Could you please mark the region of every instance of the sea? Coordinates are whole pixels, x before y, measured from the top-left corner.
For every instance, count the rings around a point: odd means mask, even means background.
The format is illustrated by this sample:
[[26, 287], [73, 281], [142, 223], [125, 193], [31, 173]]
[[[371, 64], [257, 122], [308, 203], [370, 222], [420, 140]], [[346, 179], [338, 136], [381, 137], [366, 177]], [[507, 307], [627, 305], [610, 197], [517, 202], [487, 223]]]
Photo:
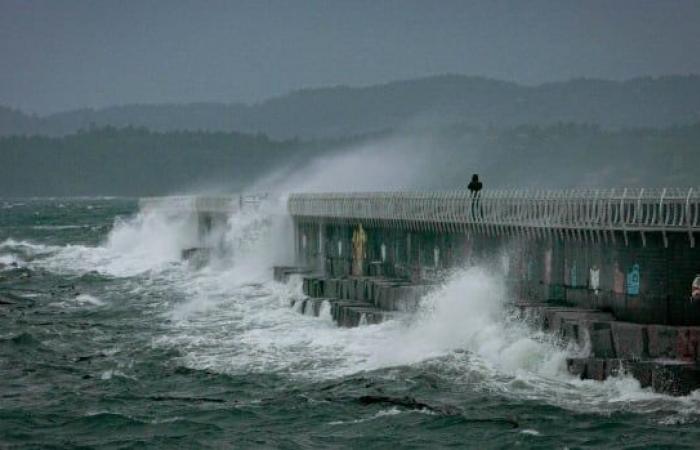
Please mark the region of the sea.
[[207, 260], [182, 260], [182, 250], [194, 245], [197, 231], [189, 214], [139, 209], [138, 200], [122, 198], [0, 199], [0, 449], [199, 449], [260, 448], [280, 449], [495, 448], [700, 448], [700, 393], [678, 398], [655, 393], [624, 374], [603, 382], [578, 379], [566, 373], [566, 357], [584, 352], [543, 333], [516, 313], [498, 270], [491, 267], [466, 267], [454, 272], [422, 301], [419, 310], [376, 325], [340, 329], [325, 309], [319, 318], [305, 315], [289, 305], [303, 296], [298, 277], [283, 285], [272, 280], [272, 265], [289, 262], [291, 233], [283, 208], [273, 204], [231, 216], [217, 239], [218, 250]]

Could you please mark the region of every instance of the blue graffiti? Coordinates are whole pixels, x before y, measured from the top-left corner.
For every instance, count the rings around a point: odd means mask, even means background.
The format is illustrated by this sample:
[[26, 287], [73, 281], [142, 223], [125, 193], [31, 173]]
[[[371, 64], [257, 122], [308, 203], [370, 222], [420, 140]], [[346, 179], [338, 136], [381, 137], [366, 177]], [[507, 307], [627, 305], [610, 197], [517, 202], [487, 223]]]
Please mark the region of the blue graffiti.
[[640, 289], [640, 268], [639, 264], [634, 264], [631, 269], [627, 274], [627, 295], [639, 295]]

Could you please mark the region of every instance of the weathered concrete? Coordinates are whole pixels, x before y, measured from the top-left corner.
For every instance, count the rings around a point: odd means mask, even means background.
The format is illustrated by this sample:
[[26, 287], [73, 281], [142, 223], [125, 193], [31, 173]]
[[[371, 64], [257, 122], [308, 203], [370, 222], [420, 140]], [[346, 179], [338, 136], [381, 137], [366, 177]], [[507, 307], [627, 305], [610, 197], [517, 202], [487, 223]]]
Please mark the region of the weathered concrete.
[[275, 266], [273, 269], [273, 278], [276, 282], [284, 283], [288, 282], [291, 276], [296, 275], [307, 275], [313, 272], [308, 268], [293, 266]]
[[692, 283], [700, 269], [700, 252], [690, 246], [687, 233], [628, 233], [623, 231], [587, 232], [572, 230], [542, 233], [491, 233], [477, 230], [459, 231], [449, 227], [419, 230], [408, 227], [398, 228], [391, 223], [367, 223], [360, 229], [360, 224], [297, 221], [299, 262], [318, 269], [325, 277], [343, 280], [349, 277], [368, 276], [418, 284], [439, 280], [443, 273], [453, 268], [468, 265], [498, 266], [504, 273], [504, 280], [516, 301], [534, 304], [543, 302], [611, 312], [620, 321], [665, 325], [700, 325], [700, 302], [690, 302]]
[[601, 380], [625, 372], [637, 378], [642, 386], [674, 395], [684, 395], [700, 387], [700, 358], [698, 351], [700, 327], [659, 326], [616, 321], [611, 314], [587, 310], [540, 305], [532, 307], [521, 306], [525, 318], [568, 341], [575, 342], [583, 349], [589, 349], [589, 356], [567, 359], [567, 369], [573, 374], [585, 379]]
[[700, 388], [700, 367], [696, 364], [670, 361], [636, 360], [591, 358], [571, 358], [566, 361], [569, 372], [582, 378], [603, 381], [609, 377], [627, 373], [637, 379], [642, 387], [651, 387], [654, 391], [666, 393], [673, 395], [687, 395], [692, 391]]
[[[660, 326], [617, 321], [612, 313], [598, 310], [545, 304], [519, 304], [523, 318], [532, 324], [557, 335], [564, 341], [576, 343], [580, 349], [588, 351], [587, 355], [579, 358], [569, 358], [567, 368], [573, 374], [587, 379], [600, 380], [625, 372], [637, 378], [644, 387], [649, 386], [658, 391], [676, 395], [683, 395], [700, 386], [699, 353], [700, 327]], [[404, 280], [371, 277], [327, 278], [312, 274], [303, 278], [304, 298], [293, 301], [292, 306], [302, 314], [319, 316], [325, 303], [329, 309], [331, 317], [340, 327], [352, 327], [377, 324], [418, 308], [420, 300], [434, 286], [429, 284], [413, 285]]]
[[304, 277], [304, 293], [312, 298], [335, 298], [333, 318], [345, 327], [368, 323], [386, 312], [410, 312], [418, 309], [421, 298], [454, 268], [477, 265], [498, 270], [515, 304], [523, 309], [523, 319], [589, 351], [587, 357], [569, 361], [569, 369], [585, 378], [603, 379], [622, 370], [632, 373], [644, 385], [675, 394], [697, 387], [700, 333], [700, 302], [690, 301], [693, 280], [700, 271], [700, 253], [694, 246], [700, 227], [700, 195], [695, 191], [664, 190], [659, 192], [614, 190], [603, 193], [597, 191], [528, 193], [490, 192], [477, 199], [465, 193], [403, 193], [303, 194], [290, 196], [289, 210], [294, 220], [298, 264], [315, 269], [315, 274]]

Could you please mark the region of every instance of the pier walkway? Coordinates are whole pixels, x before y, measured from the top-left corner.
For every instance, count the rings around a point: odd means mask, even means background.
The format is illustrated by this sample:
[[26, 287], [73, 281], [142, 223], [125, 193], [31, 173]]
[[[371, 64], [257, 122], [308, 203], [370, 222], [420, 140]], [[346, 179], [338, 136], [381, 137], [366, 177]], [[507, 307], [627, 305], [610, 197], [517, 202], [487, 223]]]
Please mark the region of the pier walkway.
[[385, 226], [417, 231], [457, 232], [481, 231], [491, 235], [519, 233], [534, 234], [575, 232], [606, 233], [622, 232], [625, 240], [628, 232], [648, 233], [686, 232], [692, 248], [695, 244], [694, 233], [700, 231], [700, 189], [610, 189], [604, 190], [502, 190], [484, 191], [476, 197], [467, 191], [423, 192], [314, 193], [294, 194], [290, 196], [288, 206], [290, 215], [302, 222], [361, 223], [366, 226]]

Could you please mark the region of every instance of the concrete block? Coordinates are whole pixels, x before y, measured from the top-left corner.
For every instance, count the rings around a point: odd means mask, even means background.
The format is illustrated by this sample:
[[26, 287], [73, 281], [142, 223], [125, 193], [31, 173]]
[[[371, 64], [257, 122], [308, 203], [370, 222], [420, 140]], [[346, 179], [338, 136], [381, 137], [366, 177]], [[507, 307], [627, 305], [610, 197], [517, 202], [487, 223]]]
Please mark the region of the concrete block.
[[651, 386], [654, 368], [654, 364], [649, 361], [643, 361], [623, 360], [623, 368], [636, 379], [640, 382], [641, 387], [645, 388]]
[[375, 291], [375, 295], [374, 304], [379, 308], [386, 310], [390, 310], [391, 306], [389, 302], [389, 291], [390, 287], [385, 284], [381, 284], [376, 287]]
[[304, 277], [302, 283], [302, 291], [306, 296], [310, 295], [310, 277]]
[[675, 327], [659, 325], [647, 325], [648, 339], [648, 353], [651, 358], [675, 358], [678, 354], [679, 328]]
[[350, 299], [350, 280], [346, 279], [342, 279], [340, 282], [341, 289], [340, 298], [343, 299]]
[[580, 378], [584, 378], [586, 374], [586, 367], [587, 363], [585, 358], [567, 358], [567, 371], [571, 374], [575, 376], [579, 376]]
[[560, 333], [563, 339], [570, 342], [579, 342], [579, 326], [578, 321], [572, 320], [564, 320], [561, 324]]
[[348, 319], [346, 318], [347, 312], [346, 313], [347, 308], [354, 307], [372, 307], [368, 304], [363, 302], [358, 302], [347, 300], [331, 300], [331, 314], [334, 321], [340, 325], [347, 322]]
[[694, 390], [700, 388], [700, 368], [695, 364], [681, 364], [673, 362], [657, 362], [652, 374], [652, 387], [655, 391], [677, 396], [682, 395], [687, 395]]
[[324, 296], [324, 284], [325, 279], [323, 278], [317, 278], [315, 279], [314, 288], [314, 293], [313, 297], [315, 298], [319, 298]]
[[698, 354], [700, 343], [700, 327], [685, 327], [679, 330], [678, 339], [678, 358], [684, 361], [689, 362], [699, 361], [700, 357]]
[[396, 293], [396, 297], [393, 310], [405, 312], [417, 311], [420, 297], [419, 292], [420, 292], [420, 288], [416, 286], [400, 286], [395, 288]]
[[333, 298], [338, 297], [338, 283], [339, 279], [331, 278], [326, 280], [323, 293], [324, 297]]
[[612, 336], [611, 326], [609, 322], [594, 322], [589, 329], [592, 356], [599, 358], [615, 358], [616, 356]]
[[621, 359], [605, 359], [605, 364], [604, 368], [605, 372], [605, 379], [612, 377], [617, 376], [625, 372], [625, 368]]
[[365, 278], [359, 278], [356, 282], [356, 298], [361, 301], [367, 301], [367, 294], [366, 296], [367, 288], [367, 279]]
[[588, 358], [586, 365], [586, 370], [584, 378], [593, 380], [602, 381], [606, 379], [606, 360], [599, 358]]
[[611, 322], [613, 343], [615, 347], [615, 352], [618, 358], [630, 359], [634, 360], [646, 357], [648, 353], [647, 348], [647, 335], [645, 326], [643, 325], [624, 322]]
[[381, 323], [384, 318], [382, 311], [372, 307], [360, 306], [348, 306], [343, 308], [338, 322], [339, 326], [348, 327], [354, 327], [364, 325], [368, 325]]

